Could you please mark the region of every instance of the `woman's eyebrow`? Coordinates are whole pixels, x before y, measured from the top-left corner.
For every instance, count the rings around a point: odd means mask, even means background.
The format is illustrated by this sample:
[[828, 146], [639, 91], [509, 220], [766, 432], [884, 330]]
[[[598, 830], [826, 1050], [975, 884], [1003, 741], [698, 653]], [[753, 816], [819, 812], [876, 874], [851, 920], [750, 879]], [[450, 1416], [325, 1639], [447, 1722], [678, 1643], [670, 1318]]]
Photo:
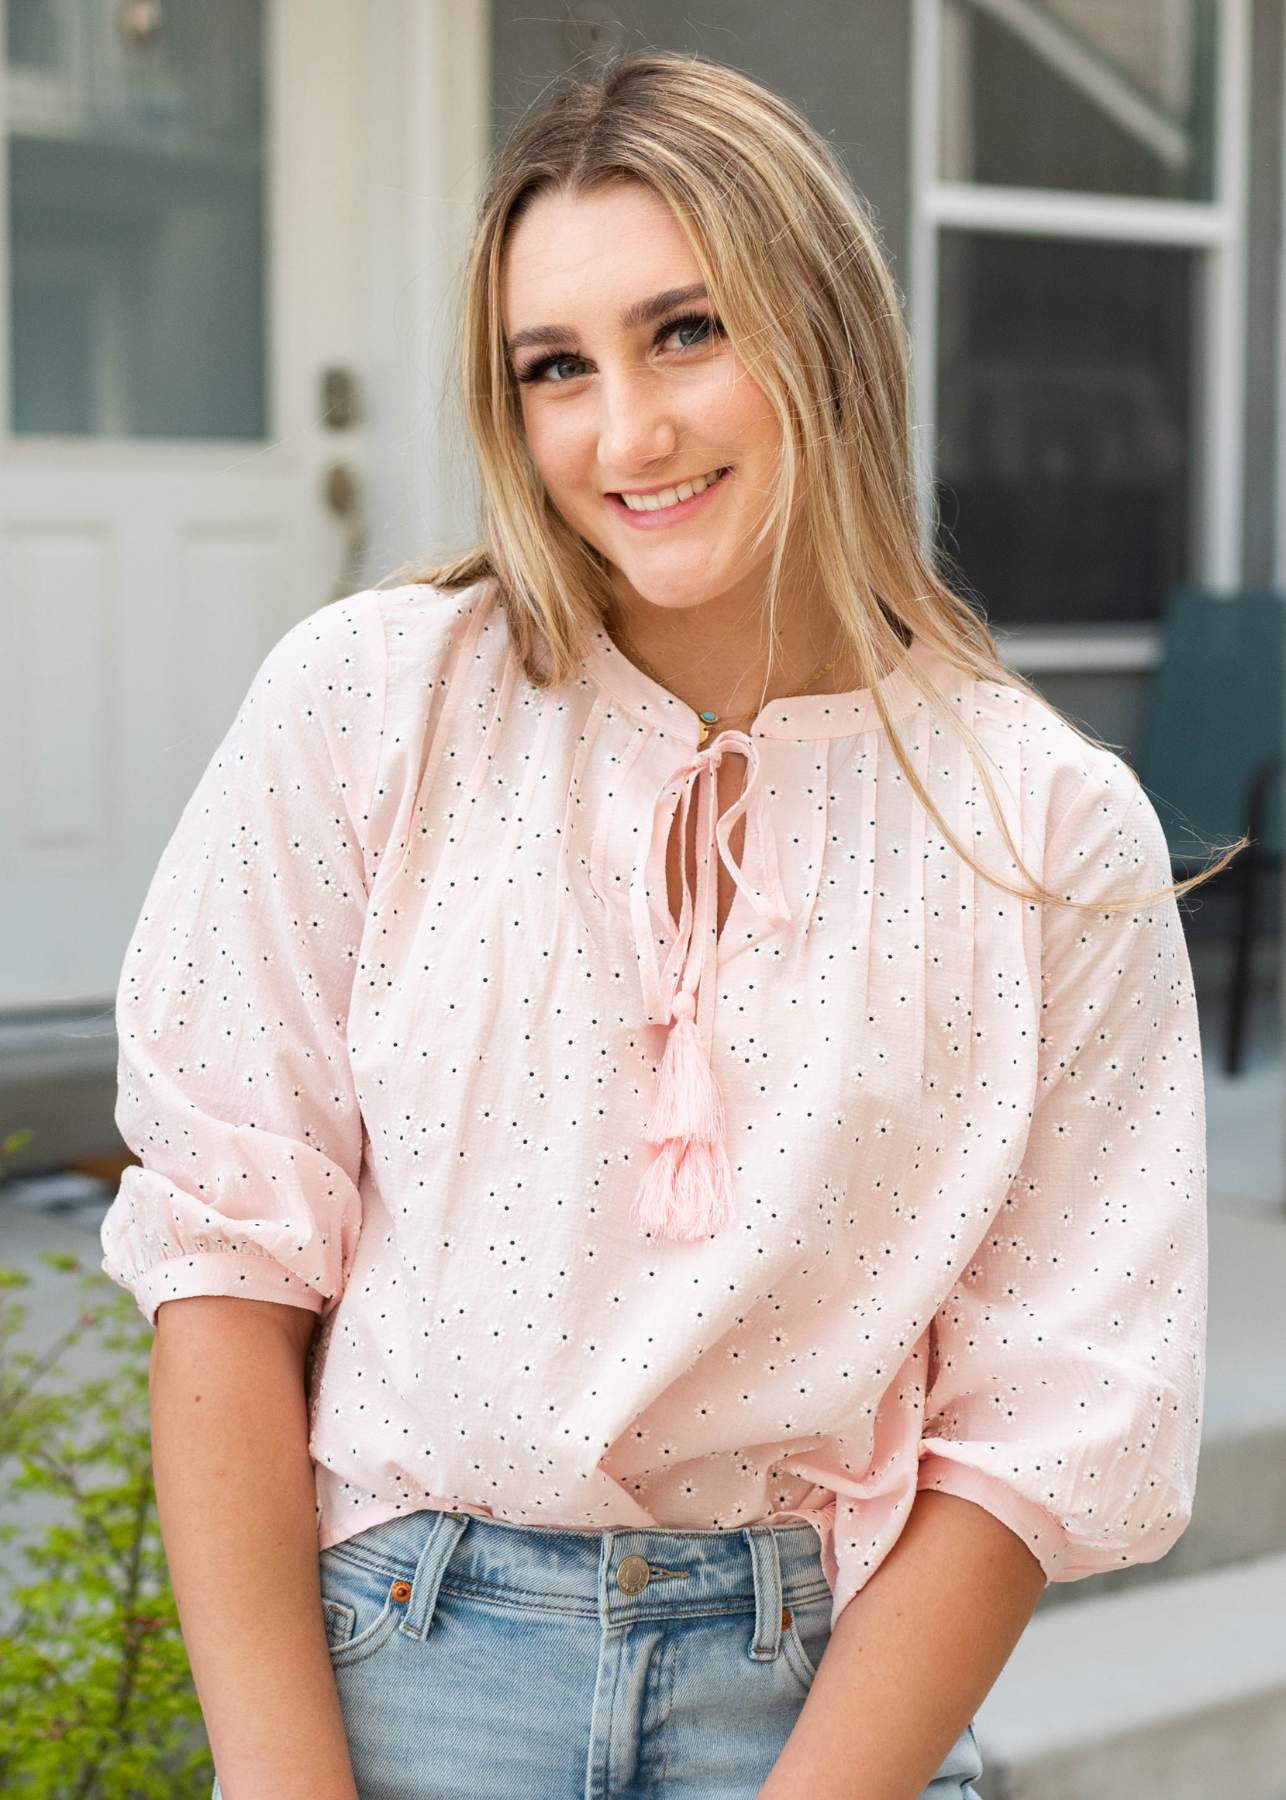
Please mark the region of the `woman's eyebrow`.
[[[631, 330], [654, 321], [678, 306], [708, 299], [708, 290], [703, 282], [669, 290], [632, 304], [620, 314], [622, 328]], [[507, 342], [510, 354], [526, 348], [559, 346], [575, 341], [577, 334], [571, 326], [551, 324], [530, 327], [514, 332]]]
[[623, 311], [621, 315], [622, 325], [627, 331], [654, 321], [677, 306], [708, 299], [708, 291], [704, 283], [696, 283], [686, 287], [667, 290], [648, 299], [637, 302]]
[[516, 332], [508, 339], [508, 349], [511, 354], [517, 350], [529, 347], [562, 345], [574, 340], [576, 334], [570, 326], [556, 325], [529, 327]]

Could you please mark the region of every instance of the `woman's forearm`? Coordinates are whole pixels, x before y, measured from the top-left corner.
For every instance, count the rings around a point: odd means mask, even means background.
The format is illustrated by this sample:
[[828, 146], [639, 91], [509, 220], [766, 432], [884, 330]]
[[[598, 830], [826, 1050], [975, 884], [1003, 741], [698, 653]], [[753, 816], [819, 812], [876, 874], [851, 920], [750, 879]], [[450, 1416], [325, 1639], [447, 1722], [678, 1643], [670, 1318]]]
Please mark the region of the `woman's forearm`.
[[155, 1477], [162, 1530], [183, 1630], [225, 1800], [357, 1800], [335, 1685], [331, 1672], [320, 1607], [314, 1484], [308, 1449], [303, 1367], [314, 1318], [302, 1309], [247, 1300], [208, 1297], [167, 1302], [159, 1309], [151, 1379]]
[[987, 1511], [952, 1496], [921, 1492], [904, 1531], [881, 1568], [841, 1615], [798, 1723], [761, 1794], [761, 1800], [917, 1800], [995, 1680], [1033, 1612], [1044, 1581], [1039, 1565], [1021, 1541]]

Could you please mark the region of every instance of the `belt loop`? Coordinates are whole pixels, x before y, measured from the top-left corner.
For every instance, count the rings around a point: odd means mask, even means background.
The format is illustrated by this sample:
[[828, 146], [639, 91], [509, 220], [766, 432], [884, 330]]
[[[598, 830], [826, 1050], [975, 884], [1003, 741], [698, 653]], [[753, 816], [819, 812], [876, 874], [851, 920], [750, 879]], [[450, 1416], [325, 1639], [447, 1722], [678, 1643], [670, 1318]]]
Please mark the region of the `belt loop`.
[[429, 1532], [415, 1571], [410, 1599], [400, 1629], [403, 1634], [421, 1641], [426, 1637], [430, 1629], [441, 1583], [452, 1554], [468, 1524], [468, 1515], [445, 1513], [438, 1514]]
[[743, 1533], [750, 1552], [754, 1579], [756, 1618], [755, 1636], [749, 1651], [751, 1659], [759, 1661], [774, 1661], [780, 1652], [783, 1600], [780, 1562], [775, 1532], [770, 1528], [746, 1528]]
[[600, 1563], [598, 1586], [600, 1626], [605, 1633], [613, 1626], [613, 1589], [609, 1578], [614, 1558], [616, 1532], [607, 1527], [601, 1534]]

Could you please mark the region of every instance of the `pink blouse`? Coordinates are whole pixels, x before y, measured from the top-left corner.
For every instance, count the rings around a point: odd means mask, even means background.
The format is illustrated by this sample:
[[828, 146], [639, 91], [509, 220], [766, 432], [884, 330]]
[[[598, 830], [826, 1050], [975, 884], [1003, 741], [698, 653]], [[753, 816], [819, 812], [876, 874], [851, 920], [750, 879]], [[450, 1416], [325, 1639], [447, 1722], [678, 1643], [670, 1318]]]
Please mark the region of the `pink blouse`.
[[[164, 1300], [212, 1293], [291, 1303], [321, 1314], [309, 1394], [323, 1546], [414, 1508], [450, 1506], [543, 1525], [723, 1527], [802, 1516], [820, 1529], [839, 1611], [895, 1542], [919, 1486], [964, 1496], [1005, 1521], [1058, 1581], [1164, 1554], [1189, 1517], [1198, 1434], [1204, 1304], [1203, 1132], [1198, 1032], [1181, 928], [1169, 897], [1115, 912], [1028, 905], [977, 877], [944, 842], [897, 765], [868, 692], [772, 702], [747, 734], [699, 749], [697, 717], [598, 637], [575, 682], [542, 692], [517, 668], [492, 594], [411, 587], [332, 605], [294, 630], [270, 657], [166, 850], [128, 955], [119, 1002], [122, 1132], [140, 1156], [104, 1226], [106, 1266], [151, 1317]], [[1154, 814], [1130, 773], [1028, 695], [921, 662], [988, 752], [1011, 833], [1050, 888], [1091, 902], [1165, 887], [1169, 862]], [[656, 1150], [642, 1138], [677, 992], [694, 993], [695, 1029], [722, 1096], [732, 1216], [696, 1242], [642, 1232], [634, 1202]], [[952, 828], [1000, 872], [1007, 855], [967, 750], [900, 671], [882, 689], [918, 771]], [[719, 754], [745, 759], [744, 842], [711, 827], [681, 919], [669, 915], [663, 848], [677, 794], [709, 808]], [[737, 886], [717, 942], [706, 898], [720, 856]]]

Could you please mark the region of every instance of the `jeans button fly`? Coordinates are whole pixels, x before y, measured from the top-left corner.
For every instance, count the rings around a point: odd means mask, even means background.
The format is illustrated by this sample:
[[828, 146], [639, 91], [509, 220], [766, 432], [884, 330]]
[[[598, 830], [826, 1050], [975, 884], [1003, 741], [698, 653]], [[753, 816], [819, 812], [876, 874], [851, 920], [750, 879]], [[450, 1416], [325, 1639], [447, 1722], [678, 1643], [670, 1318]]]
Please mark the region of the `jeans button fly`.
[[630, 1555], [623, 1559], [617, 1573], [617, 1585], [621, 1592], [628, 1596], [634, 1596], [643, 1592], [650, 1580], [650, 1569], [647, 1559], [638, 1555]]

